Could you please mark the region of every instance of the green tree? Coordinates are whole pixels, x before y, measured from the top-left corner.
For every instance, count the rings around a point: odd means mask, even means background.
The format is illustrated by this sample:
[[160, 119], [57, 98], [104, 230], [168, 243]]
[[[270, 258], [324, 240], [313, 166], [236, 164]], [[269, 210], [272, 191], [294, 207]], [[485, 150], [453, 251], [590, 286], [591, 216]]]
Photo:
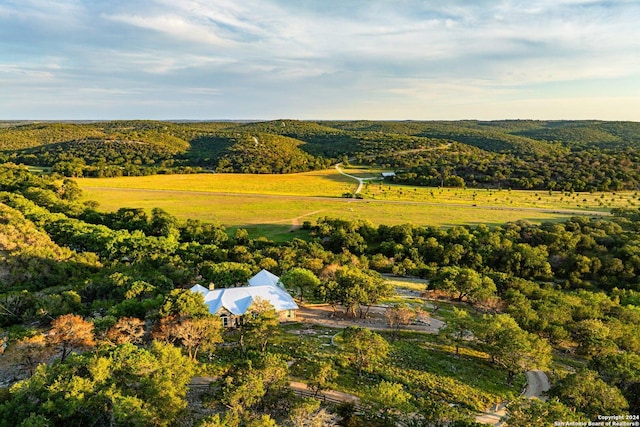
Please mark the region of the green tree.
[[595, 358], [591, 361], [590, 365], [598, 370], [601, 376], [606, 382], [619, 388], [623, 393], [629, 404], [629, 408], [630, 413], [636, 413], [640, 408], [640, 355], [635, 353], [627, 352], [618, 352], [614, 353], [609, 353]]
[[140, 371], [146, 373], [151, 377], [145, 377], [141, 384], [140, 392], [154, 409], [162, 423], [170, 424], [187, 406], [186, 396], [189, 384], [195, 373], [195, 366], [190, 359], [182, 355], [180, 349], [168, 344], [153, 342], [149, 349], [150, 354], [156, 362], [154, 369], [148, 371], [144, 368]]
[[586, 422], [587, 419], [575, 413], [556, 399], [553, 399], [545, 402], [538, 399], [531, 399], [523, 397], [512, 401], [507, 405], [507, 413], [505, 419], [510, 427], [529, 427], [533, 426], [550, 427], [557, 425], [558, 422]]
[[247, 230], [243, 228], [237, 228], [234, 233], [234, 237], [233, 238], [234, 242], [238, 245], [244, 245], [248, 243], [249, 241], [249, 235]]
[[206, 417], [202, 419], [197, 422], [196, 427], [240, 427], [240, 420], [238, 415], [230, 411], [228, 411], [223, 414], [216, 414]]
[[30, 379], [12, 385], [9, 397], [0, 404], [0, 427], [14, 426], [17, 420], [29, 419], [35, 424], [49, 420], [51, 425], [91, 425], [102, 427], [117, 425], [155, 426], [162, 427], [172, 425], [181, 411], [187, 407], [186, 397], [187, 387], [195, 370], [189, 359], [181, 355], [179, 349], [155, 343], [147, 350], [128, 344], [115, 347], [104, 347], [96, 353], [74, 354], [61, 361], [50, 366], [40, 365]]
[[64, 179], [61, 186], [59, 190], [59, 194], [60, 198], [64, 200], [75, 201], [79, 199], [82, 195], [82, 191], [78, 185], [76, 181], [69, 179]]
[[116, 212], [108, 214], [107, 218], [109, 219], [107, 225], [114, 229], [125, 229], [131, 231], [137, 230], [146, 231], [149, 226], [149, 220], [147, 214], [143, 208], [119, 208]]
[[508, 375], [507, 381], [510, 385], [515, 375], [531, 369], [545, 369], [551, 361], [551, 347], [545, 340], [535, 335], [522, 330], [514, 319], [507, 314], [491, 316], [484, 316], [482, 322], [476, 323], [474, 330], [475, 335], [481, 342], [484, 349], [491, 357], [493, 362], [507, 369]]
[[265, 353], [261, 358], [257, 360], [255, 365], [258, 370], [261, 377], [265, 391], [265, 394], [259, 406], [261, 410], [271, 413], [278, 413], [285, 414], [289, 412], [290, 407], [289, 402], [292, 395], [289, 379], [289, 368], [286, 360], [282, 355], [270, 353]]
[[250, 417], [245, 423], [245, 427], [278, 427], [276, 421], [272, 419], [270, 415], [266, 414], [262, 414], [264, 415]]
[[444, 327], [440, 329], [439, 334], [449, 340], [453, 341], [455, 344], [456, 352], [456, 356], [459, 356], [459, 349], [465, 339], [471, 335], [474, 324], [473, 319], [466, 310], [453, 307], [452, 315], [448, 320]]
[[303, 301], [305, 296], [313, 295], [320, 284], [320, 279], [310, 270], [303, 268], [296, 267], [286, 272], [281, 276], [281, 280], [287, 289], [295, 289], [297, 294], [301, 301]]
[[176, 218], [160, 208], [152, 208], [151, 218], [148, 227], [148, 234], [153, 236], [173, 238], [177, 240], [180, 235], [177, 218]]
[[290, 427], [330, 427], [337, 426], [336, 416], [330, 413], [325, 409], [320, 406], [320, 401], [312, 398], [306, 398], [292, 408], [291, 412], [285, 426]]
[[308, 386], [314, 393], [314, 397], [318, 395], [321, 391], [329, 389], [333, 381], [337, 378], [338, 374], [332, 364], [326, 361], [318, 362], [320, 361], [316, 361], [311, 364], [310, 374], [308, 382]]
[[213, 283], [216, 288], [225, 288], [246, 285], [247, 281], [253, 274], [250, 265], [242, 263], [232, 262], [219, 262], [205, 261], [199, 265], [200, 273], [207, 282]]
[[173, 316], [178, 318], [191, 317], [205, 317], [209, 315], [208, 307], [204, 303], [204, 298], [202, 294], [197, 292], [191, 292], [190, 290], [180, 289], [175, 289], [165, 296], [164, 302], [161, 307], [159, 312], [160, 316], [165, 317]]
[[610, 328], [602, 321], [598, 319], [584, 319], [576, 323], [574, 335], [578, 344], [577, 350], [580, 354], [592, 357], [601, 355], [616, 350], [616, 346], [610, 339]]
[[265, 394], [264, 385], [260, 376], [255, 370], [250, 367], [242, 372], [238, 372], [235, 376], [230, 376], [226, 377], [222, 387], [221, 398], [221, 402], [231, 411], [239, 416], [243, 414], [255, 405], [259, 403]]
[[590, 419], [594, 419], [599, 414], [617, 414], [628, 409], [629, 405], [619, 389], [606, 383], [600, 378], [596, 372], [589, 370], [584, 370], [573, 374], [569, 375], [552, 387], [550, 391], [551, 394], [558, 397], [564, 404], [587, 415]]
[[506, 261], [506, 271], [523, 278], [540, 279], [549, 279], [552, 275], [552, 270], [548, 260], [549, 255], [546, 246], [542, 245], [533, 247], [525, 243], [519, 243], [514, 245]]
[[239, 325], [240, 339], [239, 344], [244, 355], [247, 355], [246, 345], [257, 347], [262, 354], [265, 353], [269, 341], [275, 337], [279, 332], [279, 321], [278, 314], [270, 303], [266, 300], [257, 297], [253, 302], [244, 315], [240, 327]]
[[382, 425], [391, 427], [395, 426], [410, 412], [414, 410], [414, 406], [412, 403], [412, 395], [403, 389], [402, 384], [383, 381], [374, 386], [370, 387], [367, 391], [363, 400], [364, 404], [367, 405], [374, 417], [382, 421]]
[[236, 366], [222, 381], [221, 396], [220, 402], [242, 420], [250, 419], [252, 414], [265, 411], [277, 411], [281, 409], [287, 410], [289, 406], [282, 408], [287, 403], [290, 391], [288, 379], [288, 365], [279, 355], [267, 354], [262, 359], [258, 360], [255, 365], [250, 361], [245, 364]]
[[388, 355], [390, 348], [389, 344], [382, 336], [368, 329], [357, 327], [348, 327], [343, 330], [342, 336], [343, 342], [343, 351], [352, 359], [357, 371], [358, 376], [362, 376], [362, 371], [364, 366], [372, 366], [383, 361]]
[[444, 267], [430, 283], [433, 288], [449, 292], [456, 295], [458, 301], [465, 299], [472, 303], [476, 303], [487, 299], [495, 294], [497, 290], [495, 284], [491, 278], [481, 275], [473, 269], [456, 267]]
[[[334, 291], [336, 294], [336, 298], [346, 309], [348, 314], [352, 314], [354, 316], [365, 317], [370, 306], [380, 301], [381, 299], [392, 295], [394, 290], [392, 286], [382, 278], [382, 276], [377, 272], [365, 270], [355, 267], [344, 267], [337, 270], [335, 274], [335, 281], [337, 285]], [[363, 307], [367, 307], [366, 311]]]

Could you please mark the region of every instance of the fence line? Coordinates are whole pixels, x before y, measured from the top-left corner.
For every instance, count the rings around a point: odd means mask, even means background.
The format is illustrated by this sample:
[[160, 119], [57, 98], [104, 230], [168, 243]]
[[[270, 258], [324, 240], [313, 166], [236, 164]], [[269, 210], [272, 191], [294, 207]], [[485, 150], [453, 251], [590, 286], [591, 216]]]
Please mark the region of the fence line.
[[310, 390], [292, 389], [295, 394], [301, 397], [309, 397], [317, 399], [324, 403], [329, 403], [338, 405], [347, 403], [348, 404], [353, 404], [356, 409], [361, 409], [361, 406], [357, 403], [353, 401], [346, 400], [335, 397], [329, 396], [321, 392], [316, 395], [313, 391]]

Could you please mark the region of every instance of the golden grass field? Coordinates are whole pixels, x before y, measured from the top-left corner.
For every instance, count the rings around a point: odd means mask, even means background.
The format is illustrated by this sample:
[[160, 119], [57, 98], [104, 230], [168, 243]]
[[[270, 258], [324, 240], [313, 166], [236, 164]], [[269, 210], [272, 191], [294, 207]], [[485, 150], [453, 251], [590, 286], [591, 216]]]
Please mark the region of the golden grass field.
[[[372, 181], [364, 186], [362, 200], [340, 198], [342, 194], [355, 191], [356, 181], [332, 169], [298, 174], [278, 175], [207, 174], [189, 175], [157, 175], [145, 177], [95, 178], [77, 179], [86, 199], [99, 201], [101, 210], [111, 211], [121, 207], [162, 208], [181, 219], [194, 218], [209, 222], [216, 222], [229, 227], [243, 227], [254, 233], [272, 235], [284, 233], [306, 220], [313, 222], [322, 216], [368, 220], [375, 224], [393, 224], [412, 223], [418, 225], [451, 226], [458, 224], [481, 224], [496, 225], [521, 219], [536, 223], [561, 220], [576, 215], [606, 215], [612, 207], [629, 207], [640, 204], [637, 193], [569, 193], [541, 191], [460, 189], [414, 187], [395, 185]], [[372, 177], [371, 171], [346, 170], [349, 174]]]
[[521, 208], [528, 208], [598, 211], [608, 212], [611, 208], [620, 207], [632, 207], [640, 205], [640, 196], [638, 192], [621, 192], [607, 193], [599, 192], [589, 193], [585, 192], [575, 193], [557, 191], [531, 190], [507, 190], [416, 187], [400, 185], [390, 185], [377, 181], [366, 184], [362, 193], [364, 197], [379, 200], [392, 200], [415, 201], [458, 204], [463, 205], [494, 206]]
[[140, 189], [186, 191], [193, 192], [283, 195], [337, 197], [345, 192], [354, 191], [356, 187], [355, 181], [338, 173], [334, 170], [326, 170], [295, 174], [216, 174], [178, 175], [157, 175], [138, 177], [99, 178], [89, 178], [77, 180], [81, 187], [133, 188]]

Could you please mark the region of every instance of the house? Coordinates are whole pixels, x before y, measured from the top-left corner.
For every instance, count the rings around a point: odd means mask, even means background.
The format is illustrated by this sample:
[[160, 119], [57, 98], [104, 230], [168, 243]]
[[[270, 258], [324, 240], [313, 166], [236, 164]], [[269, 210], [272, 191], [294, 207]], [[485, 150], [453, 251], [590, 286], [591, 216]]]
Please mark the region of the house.
[[381, 174], [382, 178], [389, 178], [397, 176], [395, 172], [382, 172]]
[[208, 307], [210, 313], [219, 315], [225, 327], [237, 326], [241, 318], [256, 299], [262, 299], [268, 301], [275, 309], [281, 321], [295, 321], [298, 307], [292, 297], [286, 290], [279, 278], [273, 274], [264, 269], [248, 280], [248, 286], [210, 290], [200, 285], [194, 285], [190, 291], [203, 294], [205, 303]]

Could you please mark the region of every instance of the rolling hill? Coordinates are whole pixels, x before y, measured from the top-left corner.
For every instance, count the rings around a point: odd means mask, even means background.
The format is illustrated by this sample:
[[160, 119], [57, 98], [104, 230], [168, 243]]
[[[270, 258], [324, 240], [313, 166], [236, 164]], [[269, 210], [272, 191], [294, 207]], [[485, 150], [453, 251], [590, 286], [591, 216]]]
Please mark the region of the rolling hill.
[[165, 173], [190, 173], [207, 171], [245, 173], [291, 173], [322, 169], [348, 158], [358, 163], [397, 170], [396, 182], [414, 185], [445, 185], [581, 191], [637, 189], [640, 182], [640, 124], [631, 122], [506, 120], [501, 121], [304, 121], [282, 119], [264, 122], [189, 122], [121, 121], [82, 123], [3, 123], [0, 127], [0, 160], [48, 168], [67, 176], [111, 176]]

